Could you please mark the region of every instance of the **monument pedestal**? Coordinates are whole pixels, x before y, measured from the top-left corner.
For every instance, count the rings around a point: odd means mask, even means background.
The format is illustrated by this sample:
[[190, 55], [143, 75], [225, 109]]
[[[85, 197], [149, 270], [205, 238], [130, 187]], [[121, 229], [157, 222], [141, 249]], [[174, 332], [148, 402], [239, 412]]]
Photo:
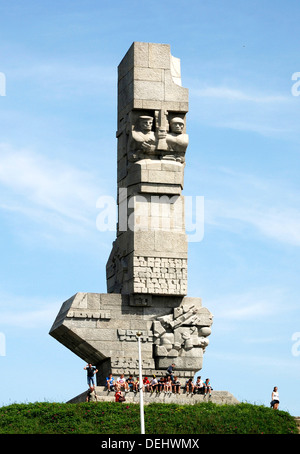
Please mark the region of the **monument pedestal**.
[[158, 376], [165, 375], [167, 368], [175, 362], [175, 374], [185, 382], [188, 378], [193, 378], [194, 374], [202, 368], [203, 352], [208, 343], [207, 336], [211, 333], [212, 316], [208, 310], [202, 306], [200, 298], [157, 296], [135, 299], [127, 295], [115, 294], [78, 293], [63, 304], [59, 313], [50, 331], [51, 335], [85, 361], [96, 365], [99, 371], [97, 375], [97, 384], [104, 385], [106, 377], [111, 373], [116, 377], [123, 373], [126, 377], [130, 374], [138, 377], [138, 341], [136, 333], [140, 331], [143, 375], [150, 377], [154, 374]]

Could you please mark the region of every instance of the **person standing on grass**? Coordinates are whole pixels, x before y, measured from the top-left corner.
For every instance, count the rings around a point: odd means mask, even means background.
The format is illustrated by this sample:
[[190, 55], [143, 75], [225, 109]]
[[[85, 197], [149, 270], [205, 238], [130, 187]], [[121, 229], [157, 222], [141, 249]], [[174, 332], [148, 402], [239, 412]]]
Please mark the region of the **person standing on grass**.
[[84, 367], [84, 370], [87, 370], [87, 382], [90, 389], [94, 389], [95, 385], [94, 378], [94, 376], [98, 371], [95, 366], [91, 366], [93, 365], [89, 363], [88, 365]]
[[279, 397], [278, 388], [279, 387], [275, 386], [272, 393], [271, 398], [271, 407], [276, 410], [278, 409], [279, 405]]

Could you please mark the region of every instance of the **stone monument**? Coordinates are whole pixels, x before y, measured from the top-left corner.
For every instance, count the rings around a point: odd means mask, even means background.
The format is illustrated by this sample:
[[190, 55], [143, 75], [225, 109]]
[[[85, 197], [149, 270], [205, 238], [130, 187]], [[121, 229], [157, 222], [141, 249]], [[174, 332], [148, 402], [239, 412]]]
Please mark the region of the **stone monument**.
[[117, 377], [120, 373], [138, 375], [138, 347], [137, 332], [141, 331], [142, 359], [143, 375], [165, 375], [167, 367], [174, 363], [177, 376], [185, 381], [202, 368], [203, 354], [207, 346], [212, 324], [212, 314], [202, 304], [200, 297], [187, 297], [187, 265], [188, 247], [185, 226], [183, 186], [186, 153], [189, 139], [186, 130], [186, 118], [188, 110], [188, 89], [181, 86], [180, 60], [171, 55], [169, 45], [161, 44], [134, 42], [118, 66], [117, 173], [117, 189], [118, 219], [116, 237], [106, 266], [107, 294], [87, 293], [77, 293], [63, 304], [50, 331], [52, 336], [85, 361], [96, 365], [98, 370], [97, 385], [104, 385], [106, 376], [110, 373]]

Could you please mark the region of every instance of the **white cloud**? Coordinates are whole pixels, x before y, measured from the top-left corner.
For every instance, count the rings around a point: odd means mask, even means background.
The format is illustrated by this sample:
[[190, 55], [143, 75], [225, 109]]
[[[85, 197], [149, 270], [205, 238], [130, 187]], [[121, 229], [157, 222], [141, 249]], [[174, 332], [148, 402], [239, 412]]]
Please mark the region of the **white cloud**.
[[50, 308], [40, 308], [42, 309], [23, 311], [1, 311], [1, 326], [5, 328], [7, 326], [11, 327], [15, 327], [27, 329], [37, 328], [43, 326], [49, 326], [54, 320], [56, 315], [54, 310]]
[[[291, 94], [288, 88], [284, 94], [272, 93], [267, 93], [262, 90], [254, 88], [245, 88], [241, 89], [228, 86], [206, 86], [201, 81], [197, 81], [190, 89], [190, 95], [195, 104], [194, 111], [195, 118], [202, 124], [208, 124], [213, 127], [249, 131], [272, 137], [285, 137], [289, 139], [299, 139], [299, 128], [297, 119], [299, 104], [295, 102], [295, 98]], [[200, 90], [198, 86], [205, 86]]]
[[96, 210], [96, 201], [99, 196], [100, 188], [96, 183], [94, 175], [90, 172], [81, 171], [58, 160], [52, 160], [47, 157], [27, 149], [17, 150], [6, 144], [0, 144], [0, 184], [2, 188], [2, 197], [0, 208], [5, 211], [17, 213], [27, 217], [36, 222], [48, 223], [53, 227], [66, 231], [74, 229], [88, 229], [95, 228]]
[[[232, 321], [234, 326], [236, 321], [256, 321], [260, 320], [278, 321], [283, 320], [284, 316], [292, 317], [292, 314], [298, 314], [298, 300], [290, 294], [290, 288], [280, 287], [274, 284], [273, 286], [264, 285], [253, 287], [248, 286], [247, 289], [226, 294], [208, 300], [204, 303], [214, 315], [215, 319], [223, 323]], [[283, 313], [284, 306], [284, 315]]]
[[32, 90], [39, 93], [43, 92], [43, 96], [48, 97], [56, 96], [60, 98], [74, 96], [101, 94], [103, 96], [108, 92], [114, 94], [116, 83], [116, 75], [115, 68], [102, 65], [83, 65], [56, 60], [38, 61], [31, 59], [24, 61], [22, 67], [16, 67], [10, 68], [9, 72], [10, 80], [22, 83], [23, 89], [25, 83], [27, 89]]
[[[281, 206], [270, 207], [262, 205], [258, 206], [251, 206], [251, 200], [247, 208], [226, 200], [213, 200], [205, 202], [207, 208], [205, 218], [205, 223], [229, 229], [235, 231], [239, 230], [242, 231], [244, 227], [253, 227], [255, 231], [267, 238], [272, 239], [278, 242], [300, 247], [300, 213], [294, 208]], [[239, 224], [237, 227], [237, 221]]]
[[261, 232], [264, 236], [275, 239], [277, 241], [300, 247], [300, 213], [294, 209], [284, 208], [286, 207], [271, 208], [265, 211], [262, 206], [260, 209], [246, 211], [244, 210], [235, 212], [234, 217], [253, 226]]
[[291, 185], [281, 183], [278, 180], [264, 179], [242, 173], [233, 172], [227, 169], [219, 169], [214, 172], [213, 181], [216, 181], [222, 189], [218, 194], [223, 194], [223, 198], [211, 198], [205, 201], [205, 225], [212, 225], [231, 230], [236, 231], [251, 227], [258, 233], [263, 236], [281, 243], [297, 246], [300, 246], [300, 195], [296, 188]]
[[210, 309], [219, 320], [239, 321], [246, 320], [255, 320], [260, 317], [264, 317], [272, 314], [273, 315], [279, 312], [281, 307], [281, 300], [282, 296], [280, 291], [274, 291], [274, 289], [264, 289], [261, 288], [257, 289], [252, 289], [243, 293], [224, 295], [220, 298], [216, 300], [207, 301], [207, 307], [210, 307]]
[[50, 300], [46, 298], [42, 300], [34, 296], [30, 297], [1, 293], [0, 297], [1, 301], [0, 305], [1, 313], [1, 328], [3, 332], [10, 327], [15, 327], [27, 329], [42, 327], [48, 327], [53, 323], [58, 311], [58, 303], [54, 300]]

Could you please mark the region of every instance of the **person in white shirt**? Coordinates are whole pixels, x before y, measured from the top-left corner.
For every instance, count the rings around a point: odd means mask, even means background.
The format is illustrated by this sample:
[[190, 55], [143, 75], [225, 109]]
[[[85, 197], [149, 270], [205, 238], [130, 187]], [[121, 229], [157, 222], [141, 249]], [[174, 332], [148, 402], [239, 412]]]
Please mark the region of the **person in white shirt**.
[[195, 380], [194, 389], [194, 393], [198, 393], [203, 394], [204, 392], [204, 383], [201, 378], [201, 376], [198, 376], [196, 382]]
[[157, 379], [155, 375], [153, 375], [150, 383], [150, 391], [153, 392], [155, 391], [158, 392], [158, 383]]
[[116, 386], [117, 384], [117, 389], [119, 392], [122, 388], [126, 390], [124, 391], [127, 392], [129, 391], [129, 387], [127, 382], [125, 378], [124, 379], [124, 374], [121, 374], [117, 381]]
[[279, 387], [275, 386], [272, 393], [271, 398], [271, 407], [274, 409], [278, 409], [279, 403], [279, 397], [278, 388]]

